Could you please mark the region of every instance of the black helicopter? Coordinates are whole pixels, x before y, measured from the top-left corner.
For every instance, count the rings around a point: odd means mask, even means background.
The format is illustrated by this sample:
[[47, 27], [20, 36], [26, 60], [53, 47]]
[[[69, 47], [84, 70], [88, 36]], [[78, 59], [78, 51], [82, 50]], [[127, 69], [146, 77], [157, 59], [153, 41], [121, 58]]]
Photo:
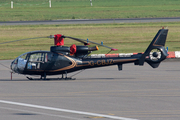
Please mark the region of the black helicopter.
[[[87, 40], [72, 37], [66, 36], [60, 34], [54, 35], [49, 36], [49, 38], [54, 38], [55, 46], [51, 46], [50, 51], [33, 51], [25, 53], [16, 58], [11, 64], [11, 70], [16, 73], [27, 75], [38, 75], [42, 76], [38, 79], [47, 80], [46, 76], [49, 75], [57, 75], [61, 74], [63, 78], [57, 78], [60, 79], [73, 79], [67, 77], [67, 73], [68, 73], [84, 69], [106, 66], [115, 65], [117, 65], [119, 70], [122, 70], [122, 65], [128, 63], [133, 63], [136, 65], [143, 66], [146, 61], [151, 67], [156, 68], [159, 66], [160, 62], [164, 60], [168, 56], [167, 51], [164, 46], [165, 46], [166, 38], [168, 33], [168, 29], [161, 28], [158, 32], [144, 53], [140, 53], [126, 57], [114, 57], [96, 58], [92, 58], [87, 56], [91, 53], [91, 51], [99, 50], [97, 46], [93, 47], [88, 47], [87, 45], [91, 43], [103, 46], [108, 48], [112, 50], [110, 51], [118, 50], [113, 48]], [[74, 44], [70, 47], [64, 46], [64, 38], [69, 38], [80, 42], [84, 44], [84, 46], [77, 46]], [[27, 77], [28, 79], [33, 80], [33, 78]], [[62, 75], [66, 75], [65, 77]]]

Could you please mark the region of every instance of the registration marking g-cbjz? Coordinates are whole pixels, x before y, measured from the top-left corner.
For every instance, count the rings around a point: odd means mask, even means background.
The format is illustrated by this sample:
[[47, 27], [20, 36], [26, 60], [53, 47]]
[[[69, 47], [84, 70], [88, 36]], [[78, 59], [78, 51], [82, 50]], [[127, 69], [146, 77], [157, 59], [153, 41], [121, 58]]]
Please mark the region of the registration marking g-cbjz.
[[113, 60], [114, 59], [106, 59], [108, 60], [102, 59], [104, 60], [91, 61], [89, 63], [90, 66], [99, 65], [97, 66], [104, 65], [109, 65], [114, 63]]

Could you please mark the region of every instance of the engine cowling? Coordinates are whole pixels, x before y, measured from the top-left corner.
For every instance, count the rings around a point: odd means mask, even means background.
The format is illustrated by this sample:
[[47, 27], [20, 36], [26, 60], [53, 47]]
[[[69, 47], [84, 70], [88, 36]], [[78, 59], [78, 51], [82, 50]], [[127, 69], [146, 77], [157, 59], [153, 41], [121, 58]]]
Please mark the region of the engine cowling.
[[74, 43], [71, 47], [63, 46], [51, 46], [50, 51], [53, 52], [66, 54], [66, 55], [70, 53], [71, 55], [75, 55], [77, 57], [83, 57], [88, 54], [91, 52], [89, 51], [94, 51], [100, 49], [96, 46], [92, 47], [84, 46], [76, 46]]
[[51, 46], [50, 51], [53, 52], [59, 53], [68, 54], [70, 52], [70, 48], [66, 46]]
[[76, 57], [83, 57], [85, 55], [89, 54], [90, 51], [94, 51], [100, 49], [96, 46], [92, 47], [84, 46], [76, 46], [74, 43], [70, 48], [70, 54], [75, 54]]

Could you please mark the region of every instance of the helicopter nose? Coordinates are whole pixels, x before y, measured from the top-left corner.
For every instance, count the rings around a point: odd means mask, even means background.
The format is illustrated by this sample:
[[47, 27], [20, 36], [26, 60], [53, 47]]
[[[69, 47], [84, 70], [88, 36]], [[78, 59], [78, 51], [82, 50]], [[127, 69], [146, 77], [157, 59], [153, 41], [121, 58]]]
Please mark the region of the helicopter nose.
[[16, 73], [22, 73], [24, 70], [26, 66], [27, 60], [23, 59], [24, 58], [19, 58], [18, 56], [18, 58], [14, 60], [11, 64], [11, 70]]
[[14, 62], [13, 60], [10, 67], [13, 72], [17, 72], [17, 60], [15, 58]]

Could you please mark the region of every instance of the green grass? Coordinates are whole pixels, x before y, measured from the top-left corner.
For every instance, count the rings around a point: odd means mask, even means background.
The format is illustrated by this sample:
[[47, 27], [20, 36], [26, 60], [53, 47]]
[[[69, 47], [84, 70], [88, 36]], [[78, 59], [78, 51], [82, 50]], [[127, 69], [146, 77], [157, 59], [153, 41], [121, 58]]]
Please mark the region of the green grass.
[[[170, 51], [179, 51], [180, 47], [180, 41], [179, 43], [180, 33], [180, 22], [173, 22], [171, 23], [141, 23], [119, 24], [104, 24], [70, 25], [33, 25], [11, 26], [1, 26], [0, 29], [1, 34], [0, 35], [0, 43], [15, 40], [29, 38], [39, 37], [57, 34], [63, 34], [69, 36], [85, 39], [89, 38], [88, 39], [95, 42], [101, 43], [102, 40], [105, 45], [116, 48], [119, 50], [111, 53], [125, 53], [140, 52], [144, 52], [151, 41], [159, 29], [163, 26], [168, 26], [169, 30], [166, 46], [168, 46]], [[32, 40], [22, 41], [6, 44], [0, 44], [0, 59], [13, 59], [23, 53], [36, 50], [49, 50], [54, 43], [53, 39], [44, 38], [42, 39], [36, 39]], [[93, 52], [93, 54], [100, 53], [106, 53], [110, 50], [103, 47], [99, 47], [100, 49], [99, 51]], [[65, 45], [69, 46], [73, 44], [77, 44], [79, 45], [81, 44], [68, 39], [65, 39]]]
[[[135, 18], [176, 17], [180, 17], [180, 0], [93, 0], [93, 6], [90, 6], [90, 0], [52, 0], [52, 8], [49, 8], [49, 0], [13, 0], [14, 4], [14, 8], [11, 10], [10, 5], [11, 0], [1, 0], [0, 5], [0, 21], [18, 21], [41, 20], [46, 20], [69, 19], [96, 19]], [[180, 22], [173, 22], [171, 23], [141, 23], [119, 24], [107, 24], [67, 25], [35, 25], [13, 26], [0, 26], [0, 42], [29, 38], [45, 36], [52, 34], [63, 34], [69, 36], [85, 39], [89, 38], [88, 39], [99, 43], [103, 41], [105, 45], [120, 49], [115, 53], [121, 53], [142, 52], [144, 51], [159, 29], [163, 26], [168, 26], [169, 32], [166, 46], [168, 46], [170, 51], [178, 51], [180, 44], [179, 40], [180, 36]], [[43, 39], [32, 40], [6, 44], [0, 44], [0, 59], [13, 59], [25, 52], [36, 50], [48, 50], [53, 44], [53, 40], [45, 38]], [[73, 44], [80, 44], [71, 40], [65, 39], [66, 46], [69, 46]], [[92, 53], [107, 53], [109, 50], [105, 48], [101, 47], [99, 51]]]
[[13, 0], [14, 2], [14, 7], [12, 10], [10, 7], [10, 1], [12, 0], [1, 0], [0, 7], [0, 21], [17, 21], [38, 20], [47, 20], [68, 19], [100, 19], [113, 18], [111, 19], [120, 18], [135, 18], [168, 17], [180, 17], [180, 1], [178, 0], [92, 0], [93, 2], [93, 6], [90, 6], [90, 1], [88, 0], [52, 0], [52, 8], [49, 8], [49, 0]]

